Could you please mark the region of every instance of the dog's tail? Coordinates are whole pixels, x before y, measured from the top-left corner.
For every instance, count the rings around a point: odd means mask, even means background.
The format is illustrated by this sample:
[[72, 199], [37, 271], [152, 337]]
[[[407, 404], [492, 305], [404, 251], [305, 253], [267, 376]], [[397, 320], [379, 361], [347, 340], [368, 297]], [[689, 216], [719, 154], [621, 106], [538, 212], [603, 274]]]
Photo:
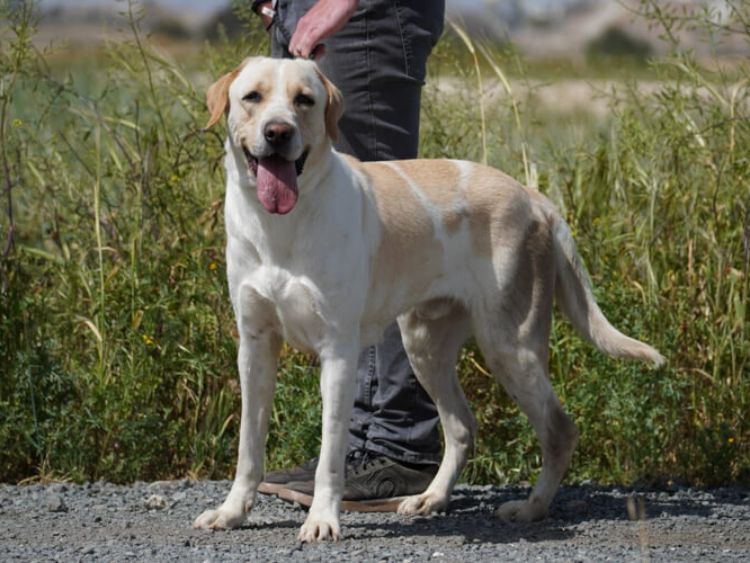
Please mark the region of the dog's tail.
[[588, 274], [577, 249], [569, 227], [556, 212], [553, 222], [553, 240], [556, 263], [556, 299], [561, 309], [578, 332], [599, 350], [613, 357], [621, 357], [649, 361], [658, 366], [663, 364], [665, 359], [657, 350], [648, 345], [623, 334], [610, 324], [595, 301]]

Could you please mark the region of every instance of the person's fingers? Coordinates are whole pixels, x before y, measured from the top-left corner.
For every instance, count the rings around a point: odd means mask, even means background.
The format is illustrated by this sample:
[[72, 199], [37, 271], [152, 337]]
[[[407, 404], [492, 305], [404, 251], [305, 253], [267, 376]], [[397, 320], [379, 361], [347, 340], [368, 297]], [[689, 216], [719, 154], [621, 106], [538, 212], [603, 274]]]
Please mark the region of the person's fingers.
[[289, 51], [292, 56], [296, 57], [305, 58], [309, 54], [309, 50], [306, 46], [307, 41], [305, 37], [299, 31], [293, 36], [289, 46]]
[[320, 42], [343, 27], [355, 11], [357, 4], [357, 0], [319, 0], [299, 21], [290, 42], [289, 51], [293, 56], [303, 58], [319, 58], [322, 54], [317, 55], [314, 52]]
[[324, 47], [320, 44], [315, 45], [313, 37], [303, 35], [298, 38], [295, 37], [290, 43], [289, 51], [294, 57], [303, 58], [317, 58], [317, 49]]

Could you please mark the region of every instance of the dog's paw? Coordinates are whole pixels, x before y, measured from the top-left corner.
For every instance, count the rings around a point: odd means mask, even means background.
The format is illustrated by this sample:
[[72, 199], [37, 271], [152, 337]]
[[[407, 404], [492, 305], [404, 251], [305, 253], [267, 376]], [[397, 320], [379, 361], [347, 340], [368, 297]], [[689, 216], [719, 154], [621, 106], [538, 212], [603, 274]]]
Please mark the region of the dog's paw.
[[339, 541], [342, 537], [338, 520], [337, 518], [314, 517], [311, 513], [307, 518], [298, 535], [298, 540], [302, 542], [309, 543], [328, 541]]
[[443, 510], [448, 506], [448, 497], [441, 496], [435, 493], [426, 493], [421, 494], [408, 497], [402, 501], [398, 508], [398, 513], [405, 516], [426, 515], [432, 512]]
[[243, 510], [231, 510], [224, 507], [214, 510], [205, 510], [194, 522], [192, 527], [202, 529], [230, 529], [242, 526], [245, 522], [247, 513]]
[[494, 516], [506, 522], [531, 522], [543, 519], [547, 514], [547, 508], [540, 503], [527, 500], [517, 500], [504, 503], [494, 512]]

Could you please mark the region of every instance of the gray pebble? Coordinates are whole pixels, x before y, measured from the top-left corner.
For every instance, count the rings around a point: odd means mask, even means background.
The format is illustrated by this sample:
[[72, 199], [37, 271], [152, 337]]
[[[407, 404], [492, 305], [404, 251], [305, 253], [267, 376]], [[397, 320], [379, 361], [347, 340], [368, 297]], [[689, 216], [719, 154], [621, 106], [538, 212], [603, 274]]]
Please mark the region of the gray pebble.
[[55, 494], [47, 497], [46, 507], [49, 512], [67, 512], [68, 508], [64, 501], [63, 496]]
[[166, 508], [167, 503], [164, 497], [156, 494], [153, 494], [144, 501], [144, 505], [147, 509], [152, 510], [160, 510]]

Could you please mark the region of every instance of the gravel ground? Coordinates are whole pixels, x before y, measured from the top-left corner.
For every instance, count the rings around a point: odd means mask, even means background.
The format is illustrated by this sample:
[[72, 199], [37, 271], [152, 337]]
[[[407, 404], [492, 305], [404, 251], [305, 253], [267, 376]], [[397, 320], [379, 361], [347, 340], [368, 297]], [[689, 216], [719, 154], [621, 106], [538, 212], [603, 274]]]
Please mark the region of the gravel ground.
[[547, 520], [532, 524], [505, 524], [492, 518], [492, 510], [503, 501], [526, 495], [527, 489], [519, 487], [457, 487], [448, 513], [410, 519], [393, 514], [342, 514], [342, 530], [346, 539], [334, 544], [301, 545], [295, 539], [306, 513], [296, 506], [262, 495], [244, 528], [226, 532], [193, 530], [191, 521], [205, 509], [221, 503], [231, 483], [178, 481], [122, 486], [107, 483], [31, 485], [23, 486], [0, 485], [0, 558], [4, 561], [327, 561], [427, 561], [559, 560], [570, 561], [630, 560], [689, 561], [750, 561], [750, 490], [734, 488], [703, 490], [676, 487], [660, 491], [586, 485], [561, 488]]

